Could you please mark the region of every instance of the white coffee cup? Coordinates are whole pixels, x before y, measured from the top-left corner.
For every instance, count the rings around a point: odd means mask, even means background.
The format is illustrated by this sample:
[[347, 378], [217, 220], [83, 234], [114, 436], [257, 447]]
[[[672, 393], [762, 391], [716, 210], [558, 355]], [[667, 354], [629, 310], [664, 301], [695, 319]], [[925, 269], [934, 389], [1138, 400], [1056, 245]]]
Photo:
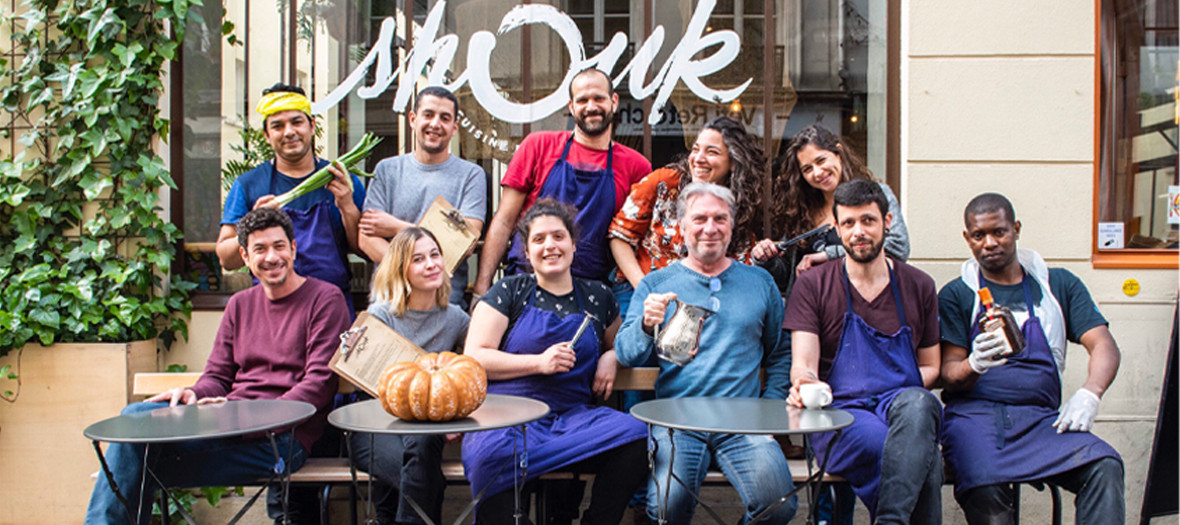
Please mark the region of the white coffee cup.
[[799, 392], [802, 403], [806, 408], [813, 409], [817, 409], [825, 407], [831, 404], [833, 400], [833, 395], [829, 386], [824, 383], [807, 383], [799, 385]]

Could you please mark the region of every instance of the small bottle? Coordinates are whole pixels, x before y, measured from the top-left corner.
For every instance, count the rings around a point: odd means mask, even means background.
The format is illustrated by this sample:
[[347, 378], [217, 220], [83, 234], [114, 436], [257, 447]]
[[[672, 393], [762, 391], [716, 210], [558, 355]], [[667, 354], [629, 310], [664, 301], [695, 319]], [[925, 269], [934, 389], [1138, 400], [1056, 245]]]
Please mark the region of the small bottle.
[[1019, 326], [1010, 310], [1005, 307], [995, 304], [989, 288], [984, 287], [979, 289], [978, 293], [984, 309], [983, 313], [978, 322], [981, 332], [1001, 332], [1004, 336], [1006, 349], [1002, 354], [1006, 356], [1020, 353], [1025, 347], [1025, 341]]

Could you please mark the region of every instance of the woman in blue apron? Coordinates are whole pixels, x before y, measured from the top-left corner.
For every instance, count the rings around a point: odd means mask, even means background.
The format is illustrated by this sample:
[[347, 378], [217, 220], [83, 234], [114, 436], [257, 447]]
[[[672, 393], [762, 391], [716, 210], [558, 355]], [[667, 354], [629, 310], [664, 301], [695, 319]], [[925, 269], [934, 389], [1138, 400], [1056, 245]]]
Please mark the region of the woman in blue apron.
[[[891, 264], [889, 268], [890, 285], [899, 321], [899, 330], [893, 334], [885, 334], [870, 326], [852, 307], [851, 285], [846, 270], [842, 272], [847, 306], [843, 321], [843, 328], [835, 356], [825, 380], [831, 388], [834, 400], [832, 406], [850, 412], [856, 421], [836, 439], [832, 433], [818, 434], [813, 441], [819, 461], [828, 461], [827, 471], [845, 478], [876, 520], [883, 517], [878, 504], [883, 462], [889, 462], [890, 470], [899, 474], [904, 471], [926, 477], [933, 490], [940, 490], [942, 470], [936, 442], [908, 444], [907, 448], [915, 453], [906, 456], [928, 458], [938, 465], [914, 465], [902, 458], [884, 458], [883, 454], [891, 423], [900, 426], [918, 426], [895, 420], [907, 414], [889, 413], [895, 404], [938, 403], [924, 387], [916, 358], [911, 327], [907, 323], [894, 270]], [[888, 514], [901, 512], [902, 516], [888, 516], [909, 524], [916, 502], [927, 494], [890, 494], [879, 498], [888, 502]], [[915, 523], [929, 522], [934, 517], [912, 516]], [[928, 454], [920, 451], [929, 447]]]
[[[1116, 451], [1101, 439], [1088, 432], [1067, 432], [1059, 434], [1052, 425], [1059, 413], [1061, 386], [1060, 377], [1043, 325], [1034, 308], [1030, 282], [1035, 279], [1025, 272], [1021, 286], [1029, 316], [1021, 329], [1027, 346], [1022, 353], [1007, 357], [1007, 363], [979, 376], [972, 389], [958, 392], [944, 391], [946, 405], [942, 435], [945, 455], [956, 471], [955, 497], [977, 487], [1045, 479], [1107, 457], [1122, 461]], [[972, 322], [971, 341], [980, 333], [977, 322]], [[1048, 300], [1049, 286], [1042, 286], [1042, 301]], [[978, 283], [982, 286], [985, 281], [980, 273]]]
[[[618, 523], [630, 497], [647, 478], [646, 427], [629, 415], [592, 404], [595, 394], [609, 395], [616, 365], [610, 343], [618, 326], [618, 309], [605, 283], [573, 278], [569, 269], [575, 253], [573, 207], [550, 199], [538, 200], [521, 219], [520, 238], [527, 239], [529, 259], [536, 274], [510, 276], [495, 284], [475, 307], [465, 352], [482, 363], [489, 374], [488, 392], [524, 396], [547, 403], [552, 411], [543, 419], [527, 424], [527, 448], [518, 427], [467, 434], [463, 441], [463, 462], [473, 495], [480, 499], [475, 518], [480, 524], [513, 522], [515, 472], [512, 464], [515, 451], [527, 449], [525, 483], [547, 472], [564, 469], [597, 473], [590, 505], [581, 523]], [[585, 319], [593, 313], [596, 317], [580, 337], [575, 338]]]
[[[607, 235], [615, 210], [615, 188], [613, 168], [613, 143], [608, 148], [605, 168], [600, 170], [580, 169], [567, 160], [573, 141], [572, 132], [559, 158], [549, 172], [537, 196], [538, 200], [542, 198], [551, 198], [574, 206], [576, 213], [575, 223], [580, 231], [577, 241], [577, 257], [572, 264], [572, 276], [577, 277], [605, 281], [614, 265], [608, 249]], [[525, 273], [531, 271], [524, 243], [519, 233], [513, 237], [508, 256], [508, 274]]]

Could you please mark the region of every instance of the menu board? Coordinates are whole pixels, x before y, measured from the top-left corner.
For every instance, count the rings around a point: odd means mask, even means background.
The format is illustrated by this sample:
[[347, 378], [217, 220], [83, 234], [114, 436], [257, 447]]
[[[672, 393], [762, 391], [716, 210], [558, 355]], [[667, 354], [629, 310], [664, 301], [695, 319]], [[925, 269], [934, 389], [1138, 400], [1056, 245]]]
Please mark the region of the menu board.
[[419, 221], [418, 226], [426, 229], [433, 233], [438, 240], [443, 255], [445, 268], [449, 275], [454, 275], [455, 270], [467, 255], [469, 251], [479, 238], [479, 231], [472, 231], [461, 213], [442, 197], [437, 196]]
[[375, 317], [365, 312], [361, 312], [350, 329], [340, 336], [341, 342], [328, 366], [342, 378], [354, 384], [374, 397], [378, 397], [378, 381], [384, 370], [392, 364], [404, 361], [413, 361], [426, 352]]

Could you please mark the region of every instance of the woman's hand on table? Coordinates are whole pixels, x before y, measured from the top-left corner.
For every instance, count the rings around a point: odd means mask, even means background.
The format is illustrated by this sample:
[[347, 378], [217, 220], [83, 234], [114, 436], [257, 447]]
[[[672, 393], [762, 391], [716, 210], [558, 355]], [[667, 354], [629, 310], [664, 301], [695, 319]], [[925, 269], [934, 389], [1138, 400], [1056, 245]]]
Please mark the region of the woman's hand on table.
[[550, 375], [567, 372], [572, 369], [576, 362], [576, 354], [568, 342], [562, 342], [551, 346], [538, 356], [540, 361], [538, 365], [538, 370], [541, 374]]
[[198, 399], [196, 402], [197, 405], [201, 405], [222, 403], [226, 402], [227, 398], [223, 396], [216, 397], [209, 397]]
[[614, 350], [610, 350], [602, 354], [599, 358], [592, 388], [594, 394], [602, 396], [604, 400], [609, 398], [613, 390], [613, 385], [617, 372], [617, 358]]
[[197, 401], [197, 395], [192, 389], [183, 387], [177, 387], [148, 398], [145, 402], [169, 402], [170, 406], [176, 406], [179, 404], [191, 404]]

